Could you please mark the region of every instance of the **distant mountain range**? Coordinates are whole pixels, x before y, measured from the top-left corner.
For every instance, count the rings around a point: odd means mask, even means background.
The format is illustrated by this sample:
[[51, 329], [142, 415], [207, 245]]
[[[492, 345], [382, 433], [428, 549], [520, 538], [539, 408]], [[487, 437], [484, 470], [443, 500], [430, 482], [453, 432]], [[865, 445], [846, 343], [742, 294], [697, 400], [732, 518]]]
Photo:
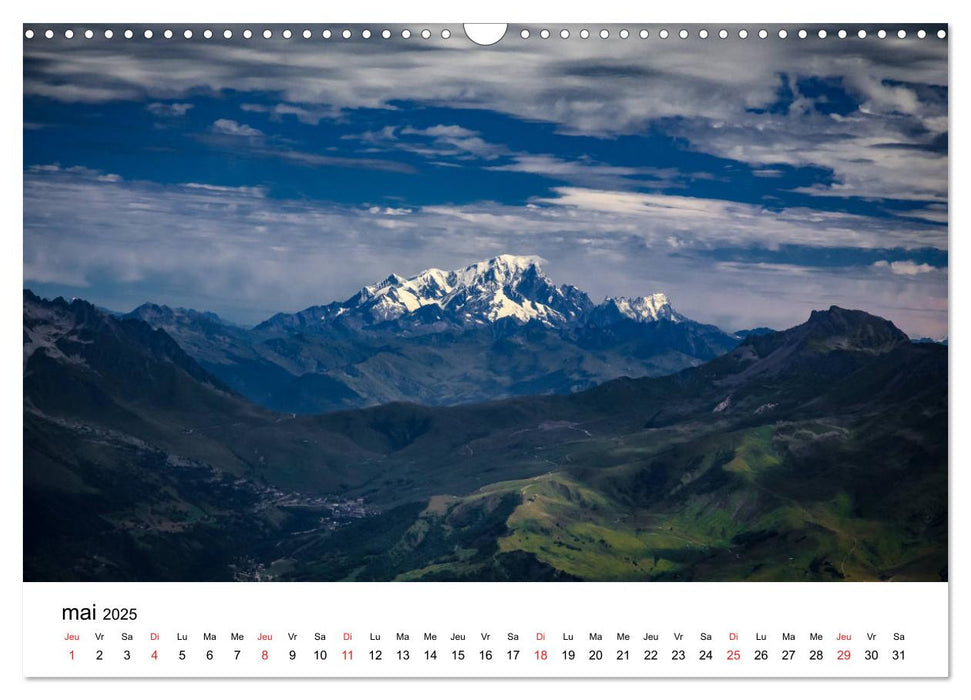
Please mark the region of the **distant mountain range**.
[[[530, 256], [501, 255], [454, 272], [431, 268], [407, 279], [393, 274], [378, 284], [366, 286], [348, 300], [309, 308], [297, 314], [279, 314], [257, 326], [257, 330], [303, 330], [324, 328], [336, 322], [345, 327], [376, 332], [439, 332], [446, 329], [490, 326], [508, 319], [520, 324], [535, 322], [554, 328], [572, 327], [583, 322], [595, 307], [585, 293], [569, 285], [556, 286], [540, 269], [540, 259]], [[626, 311], [624, 317], [642, 321], [655, 321], [661, 318], [678, 318], [661, 295], [657, 301], [619, 299]]]
[[947, 346], [909, 341], [891, 322], [862, 312], [832, 307], [785, 331], [751, 336], [714, 360], [658, 378], [622, 378], [570, 395], [527, 396], [459, 406], [431, 406], [400, 402], [315, 416], [291, 416], [254, 405], [191, 357], [206, 348], [218, 357], [236, 344], [233, 327], [192, 312], [171, 312], [199, 328], [193, 352], [141, 319], [110, 316], [84, 301], [43, 300], [24, 291], [24, 580], [572, 580], [947, 580]]
[[428, 269], [408, 279], [393, 274], [379, 283], [365, 287], [345, 301], [310, 307], [295, 314], [278, 314], [249, 330], [225, 322], [211, 313], [146, 304], [125, 315], [166, 331], [206, 369], [253, 402], [284, 412], [315, 413], [408, 400], [439, 406], [516, 396], [575, 392], [621, 376], [659, 376], [702, 363], [732, 349], [742, 338], [691, 320], [674, 310], [664, 293], [634, 298], [609, 298], [595, 306], [587, 294], [570, 285], [555, 285], [542, 271], [537, 257], [503, 255], [454, 271]]

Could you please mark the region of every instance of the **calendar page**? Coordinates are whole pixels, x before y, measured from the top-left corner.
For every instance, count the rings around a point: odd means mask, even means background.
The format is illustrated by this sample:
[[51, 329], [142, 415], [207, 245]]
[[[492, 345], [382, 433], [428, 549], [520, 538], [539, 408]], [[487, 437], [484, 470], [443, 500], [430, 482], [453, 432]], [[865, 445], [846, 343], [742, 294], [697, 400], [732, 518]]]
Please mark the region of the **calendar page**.
[[313, 23], [23, 24], [23, 676], [44, 678], [943, 678], [949, 676], [948, 339], [948, 26], [944, 24], [355, 24]]

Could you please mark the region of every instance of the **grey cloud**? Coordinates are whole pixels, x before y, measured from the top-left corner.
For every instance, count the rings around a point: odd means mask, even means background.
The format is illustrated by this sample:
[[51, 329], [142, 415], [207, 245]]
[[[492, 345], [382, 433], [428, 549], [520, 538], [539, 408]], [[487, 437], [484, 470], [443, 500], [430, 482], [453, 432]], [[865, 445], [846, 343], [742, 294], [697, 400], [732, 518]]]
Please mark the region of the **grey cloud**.
[[[588, 157], [568, 159], [549, 154], [514, 151], [507, 146], [484, 140], [479, 132], [456, 125], [441, 124], [426, 128], [387, 126], [381, 129], [341, 137], [346, 140], [357, 140], [369, 147], [369, 153], [396, 150], [419, 154], [438, 165], [461, 167], [462, 161], [476, 160], [488, 163], [500, 160], [502, 164], [481, 164], [485, 170], [501, 172], [518, 172], [536, 174], [562, 180], [578, 186], [601, 188], [629, 188], [633, 186], [647, 184], [654, 186], [683, 187], [685, 179], [700, 174], [684, 173], [672, 168], [616, 166], [597, 162]], [[441, 158], [453, 158], [460, 162], [441, 161]]]
[[340, 110], [323, 105], [314, 105], [308, 106], [285, 103], [279, 103], [271, 106], [256, 104], [244, 103], [239, 106], [243, 111], [267, 114], [274, 120], [279, 121], [288, 116], [292, 116], [302, 123], [310, 125], [318, 125], [322, 120], [337, 118], [340, 114]]
[[392, 160], [356, 157], [335, 156], [295, 149], [284, 140], [272, 137], [253, 127], [228, 119], [220, 119], [215, 121], [207, 132], [194, 135], [196, 139], [232, 153], [234, 157], [245, 156], [282, 159], [303, 167], [333, 167], [378, 170], [406, 174], [414, 172], [413, 168], [407, 164]]
[[547, 270], [557, 281], [574, 283], [597, 297], [666, 291], [683, 314], [731, 329], [765, 324], [781, 327], [802, 321], [811, 309], [832, 303], [863, 308], [889, 317], [910, 332], [936, 337], [946, 333], [947, 271], [939, 269], [910, 275], [873, 265], [839, 272], [790, 266], [720, 262], [689, 254], [723, 244], [768, 246], [790, 241], [806, 245], [908, 246], [942, 244], [940, 226], [871, 221], [863, 217], [796, 210], [768, 213], [751, 206], [693, 198], [562, 188], [551, 198], [522, 207], [485, 202], [463, 207], [436, 206], [413, 209], [374, 204], [351, 207], [272, 199], [260, 188], [235, 188], [196, 182], [171, 187], [145, 182], [105, 181], [101, 172], [55, 167], [27, 170], [24, 185], [24, 282], [66, 286], [101, 304], [104, 289], [113, 289], [112, 304], [133, 306], [147, 299], [180, 305], [203, 306], [242, 322], [255, 322], [279, 310], [293, 310], [350, 296], [356, 289], [394, 272], [409, 275], [427, 267], [454, 268], [504, 252], [534, 252], [548, 260]]
[[161, 117], [181, 117], [186, 115], [189, 110], [193, 108], [192, 103], [162, 103], [154, 102], [146, 105], [145, 109], [153, 115]]
[[[761, 166], [784, 163], [831, 168], [837, 184], [812, 194], [942, 199], [946, 192], [946, 161], [936, 154], [903, 149], [896, 156], [878, 144], [921, 145], [947, 132], [946, 103], [930, 96], [925, 86], [947, 85], [947, 43], [936, 40], [754, 40], [660, 41], [655, 30], [650, 40], [535, 42], [509, 37], [486, 51], [463, 41], [422, 44], [397, 39], [379, 43], [358, 41], [332, 42], [323, 51], [316, 42], [261, 43], [134, 42], [117, 51], [100, 44], [72, 46], [70, 53], [43, 42], [25, 44], [25, 93], [67, 101], [103, 101], [115, 99], [175, 99], [195, 91], [258, 90], [281, 95], [281, 112], [309, 122], [358, 107], [392, 109], [399, 99], [462, 108], [491, 109], [520, 118], [555, 123], [562, 132], [606, 137], [639, 132], [662, 121], [685, 120], [679, 133], [692, 147]], [[775, 102], [781, 75], [835, 77], [861, 102], [862, 111], [846, 124], [798, 109], [771, 118], [750, 113]]]

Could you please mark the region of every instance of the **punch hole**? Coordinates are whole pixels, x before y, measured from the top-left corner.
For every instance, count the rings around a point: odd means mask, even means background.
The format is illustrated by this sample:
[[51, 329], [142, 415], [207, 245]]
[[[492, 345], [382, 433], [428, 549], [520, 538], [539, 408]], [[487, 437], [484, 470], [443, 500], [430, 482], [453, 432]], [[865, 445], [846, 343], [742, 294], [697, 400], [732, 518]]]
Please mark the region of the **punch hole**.
[[491, 24], [486, 24], [464, 24], [463, 28], [467, 37], [474, 43], [481, 46], [490, 46], [499, 42], [505, 35], [508, 25], [495, 23]]

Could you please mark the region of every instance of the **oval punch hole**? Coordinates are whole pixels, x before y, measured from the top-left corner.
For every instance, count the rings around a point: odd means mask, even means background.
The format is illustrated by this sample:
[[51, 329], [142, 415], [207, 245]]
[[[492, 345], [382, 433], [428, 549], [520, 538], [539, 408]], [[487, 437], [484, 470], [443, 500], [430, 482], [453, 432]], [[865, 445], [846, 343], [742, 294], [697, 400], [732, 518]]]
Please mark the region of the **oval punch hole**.
[[[467, 37], [475, 43], [481, 46], [490, 46], [499, 42], [505, 35], [508, 25], [506, 24], [464, 24], [463, 27]], [[528, 34], [522, 37], [526, 38]]]

